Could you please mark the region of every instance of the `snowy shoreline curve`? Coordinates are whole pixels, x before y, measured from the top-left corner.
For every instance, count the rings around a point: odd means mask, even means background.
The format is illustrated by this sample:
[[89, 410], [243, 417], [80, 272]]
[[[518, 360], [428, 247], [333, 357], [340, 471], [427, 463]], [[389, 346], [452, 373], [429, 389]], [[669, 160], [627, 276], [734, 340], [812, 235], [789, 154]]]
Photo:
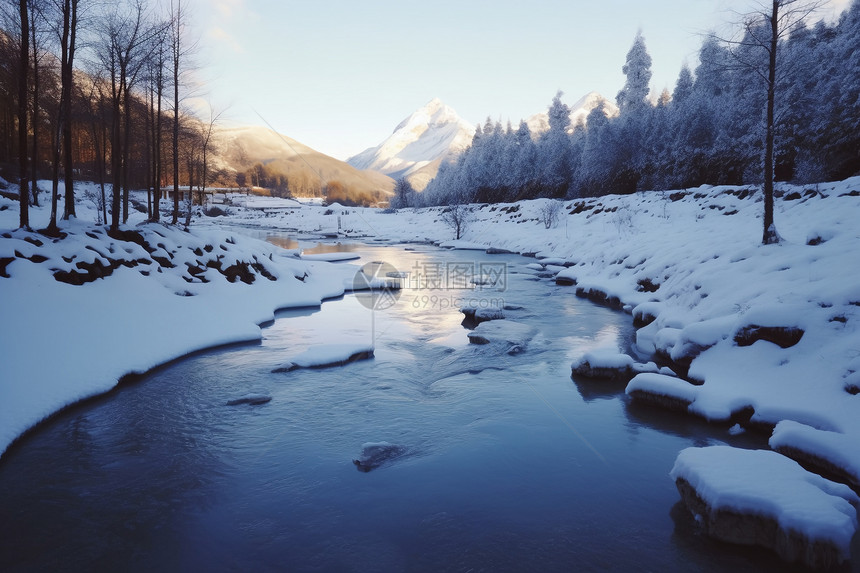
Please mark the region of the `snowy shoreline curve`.
[[3, 356], [3, 372], [0, 387], [0, 456], [22, 435], [69, 406], [113, 390], [126, 377], [141, 374], [201, 350], [261, 339], [261, 326], [272, 321], [277, 310], [320, 305], [324, 300], [342, 295], [354, 268], [301, 261], [266, 243], [227, 231], [192, 227], [190, 232], [157, 223], [124, 227], [118, 238], [110, 237], [104, 228], [79, 221], [63, 222], [64, 239], [56, 240], [38, 233], [14, 229], [8, 201], [3, 198], [4, 212], [0, 212], [0, 317], [0, 350]]

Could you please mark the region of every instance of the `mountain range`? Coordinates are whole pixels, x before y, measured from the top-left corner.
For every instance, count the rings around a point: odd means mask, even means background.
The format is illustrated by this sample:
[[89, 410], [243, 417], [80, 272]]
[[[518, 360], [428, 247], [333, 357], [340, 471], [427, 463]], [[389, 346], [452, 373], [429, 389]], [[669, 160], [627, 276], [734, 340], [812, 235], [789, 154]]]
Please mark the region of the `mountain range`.
[[[373, 204], [387, 199], [393, 191], [395, 179], [406, 178], [416, 190], [423, 190], [436, 174], [441, 163], [461, 153], [471, 145], [476, 128], [439, 99], [434, 98], [398, 124], [390, 136], [378, 145], [367, 149], [344, 162], [319, 152], [295, 140], [262, 126], [244, 126], [220, 128], [217, 135], [219, 146], [211, 162], [232, 180], [239, 173], [251, 178], [256, 166], [261, 165], [271, 177], [284, 176], [287, 180], [290, 193], [297, 196], [321, 195], [324, 187], [340, 184], [347, 199], [366, 204]], [[571, 132], [595, 108], [603, 101], [607, 116], [617, 115], [618, 109], [613, 103], [596, 92], [590, 92], [570, 106]], [[547, 111], [529, 116], [526, 121], [535, 139], [549, 129]], [[249, 180], [248, 185], [257, 184]]]

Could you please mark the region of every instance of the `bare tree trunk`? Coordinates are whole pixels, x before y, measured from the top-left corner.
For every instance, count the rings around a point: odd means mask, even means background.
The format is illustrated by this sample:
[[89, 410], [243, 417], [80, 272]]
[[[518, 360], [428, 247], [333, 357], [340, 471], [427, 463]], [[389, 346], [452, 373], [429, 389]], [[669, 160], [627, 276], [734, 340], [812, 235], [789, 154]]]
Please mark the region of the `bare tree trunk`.
[[[101, 124], [101, 128], [100, 156], [98, 159], [98, 174], [99, 180], [103, 214], [103, 221], [106, 226], [107, 223], [107, 205], [105, 184], [105, 180], [107, 145], [108, 134], [107, 131], [107, 124], [104, 120]], [[103, 104], [100, 101], [100, 106]]]
[[179, 215], [179, 97], [180, 47], [182, 23], [182, 9], [181, 0], [177, 0], [175, 11], [171, 2], [172, 24], [172, 41], [174, 102], [173, 145], [173, 167], [174, 207], [172, 224], [177, 224]]
[[128, 221], [129, 213], [129, 178], [128, 174], [129, 166], [130, 142], [131, 122], [131, 98], [128, 84], [124, 88], [124, 126], [122, 156], [122, 221], [124, 225]]
[[33, 83], [32, 128], [33, 133], [31, 171], [32, 169], [31, 186], [32, 204], [39, 207], [39, 193], [37, 184], [38, 176], [38, 169], [39, 147], [38, 143], [39, 135], [38, 131], [39, 121], [39, 100], [40, 90], [38, 58], [38, 46], [36, 32], [35, 14], [31, 14], [32, 20], [30, 24], [33, 56]]
[[159, 58], [157, 76], [157, 92], [155, 138], [155, 181], [156, 185], [155, 196], [154, 215], [153, 220], [157, 222], [160, 221], [160, 203], [162, 196], [162, 110], [161, 106], [163, 97], [164, 78], [163, 77], [163, 53], [159, 50]]
[[763, 245], [779, 243], [779, 237], [774, 222], [774, 115], [777, 59], [777, 52], [779, 35], [778, 22], [778, 15], [781, 0], [773, 0], [770, 21], [771, 35], [769, 49], [769, 62], [768, 67], [767, 90], [766, 127], [764, 164], [764, 198]]
[[121, 202], [120, 198], [121, 190], [121, 171], [122, 167], [121, 136], [121, 91], [122, 80], [117, 86], [117, 80], [112, 75], [112, 103], [111, 156], [112, 182], [112, 196], [111, 231], [116, 232], [119, 228], [121, 208]]
[[73, 68], [76, 40], [77, 14], [78, 0], [64, 0], [63, 14], [64, 20], [64, 38], [68, 37], [68, 42], [64, 42], [62, 68], [62, 103], [64, 120], [62, 126], [63, 152], [65, 188], [65, 201], [63, 219], [67, 220], [71, 217], [76, 217], [74, 193], [74, 170], [72, 162], [73, 157], [72, 118], [72, 100]]
[[19, 228], [29, 228], [29, 221], [28, 180], [27, 175], [28, 171], [27, 118], [27, 99], [29, 56], [29, 28], [27, 0], [19, 0], [19, 8], [21, 33], [19, 84], [18, 94], [19, 98], [18, 105], [19, 135], [19, 201], [20, 205], [19, 222]]

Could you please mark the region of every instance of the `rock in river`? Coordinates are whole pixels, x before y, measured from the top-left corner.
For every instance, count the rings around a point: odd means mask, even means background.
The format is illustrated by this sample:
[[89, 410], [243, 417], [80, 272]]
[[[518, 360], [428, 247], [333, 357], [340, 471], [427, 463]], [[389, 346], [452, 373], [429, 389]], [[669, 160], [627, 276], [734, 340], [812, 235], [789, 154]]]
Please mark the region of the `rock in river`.
[[407, 451], [404, 447], [382, 441], [384, 442], [368, 442], [362, 445], [362, 451], [360, 456], [352, 461], [360, 472], [368, 472], [388, 462], [405, 455]]

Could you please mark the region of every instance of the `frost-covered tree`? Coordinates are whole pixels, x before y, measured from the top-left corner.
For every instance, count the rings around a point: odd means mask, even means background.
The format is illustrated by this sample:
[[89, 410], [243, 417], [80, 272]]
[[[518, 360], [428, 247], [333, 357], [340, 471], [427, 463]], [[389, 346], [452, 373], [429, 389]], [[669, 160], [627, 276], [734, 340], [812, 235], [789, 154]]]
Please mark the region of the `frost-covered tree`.
[[622, 115], [628, 112], [640, 109], [646, 105], [648, 94], [650, 89], [649, 85], [652, 74], [651, 68], [652, 60], [648, 52], [641, 32], [637, 32], [634, 42], [627, 54], [625, 63], [622, 70], [626, 77], [625, 85], [617, 95], [616, 101]]
[[390, 207], [398, 209], [414, 206], [414, 189], [411, 183], [405, 178], [400, 178], [395, 182], [394, 195], [390, 201]]
[[691, 94], [693, 89], [694, 82], [692, 74], [686, 62], [682, 67], [671, 98], [675, 104], [680, 105], [687, 101]]
[[571, 142], [567, 132], [570, 125], [570, 109], [561, 99], [563, 92], [559, 91], [553, 99], [548, 109], [549, 130], [543, 134], [538, 143], [540, 159], [540, 182], [544, 196], [555, 197], [564, 197], [569, 189], [572, 172]]

